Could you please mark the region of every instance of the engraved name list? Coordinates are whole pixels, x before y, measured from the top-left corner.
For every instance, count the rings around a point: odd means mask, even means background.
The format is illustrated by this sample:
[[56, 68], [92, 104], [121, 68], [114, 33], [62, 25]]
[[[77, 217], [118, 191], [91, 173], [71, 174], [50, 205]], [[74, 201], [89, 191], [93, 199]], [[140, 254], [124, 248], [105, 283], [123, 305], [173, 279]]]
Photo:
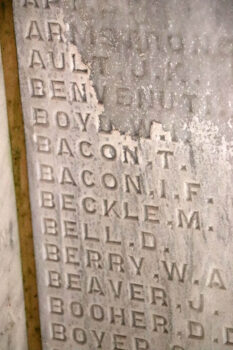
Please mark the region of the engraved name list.
[[[42, 334], [44, 349], [55, 350], [69, 349], [98, 350], [142, 350], [169, 349], [174, 350], [203, 349], [211, 344], [211, 349], [222, 349], [233, 345], [233, 320], [227, 309], [232, 301], [232, 277], [221, 254], [223, 248], [230, 254], [232, 241], [226, 247], [223, 239], [218, 252], [213, 248], [222, 226], [215, 221], [222, 210], [220, 201], [216, 202], [216, 191], [213, 183], [208, 188], [206, 180], [213, 171], [204, 167], [200, 169], [189, 145], [180, 140], [173, 140], [170, 132], [164, 130], [160, 123], [152, 123], [149, 138], [133, 138], [114, 129], [110, 132], [100, 131], [99, 116], [104, 112], [104, 105], [99, 102], [91, 78], [91, 66], [84, 64], [74, 42], [73, 28], [63, 18], [62, 6], [54, 1], [15, 1], [15, 17], [19, 64], [27, 146], [31, 199], [39, 290]], [[219, 308], [222, 298], [226, 302]]]

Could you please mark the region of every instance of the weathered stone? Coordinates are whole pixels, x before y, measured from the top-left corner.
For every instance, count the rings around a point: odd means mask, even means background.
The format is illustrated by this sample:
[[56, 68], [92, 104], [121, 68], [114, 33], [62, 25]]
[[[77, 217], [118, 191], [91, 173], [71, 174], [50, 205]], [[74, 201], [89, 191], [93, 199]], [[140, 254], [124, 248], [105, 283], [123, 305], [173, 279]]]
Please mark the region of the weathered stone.
[[231, 138], [232, 120], [232, 29], [233, 6], [231, 1], [127, 1], [116, 0], [103, 1], [87, 0], [71, 1], [14, 0], [14, 11], [27, 148], [39, 290], [42, 332], [44, 349], [60, 350], [64, 349], [143, 350], [166, 349], [179, 350], [222, 349], [233, 344], [233, 318], [231, 310], [233, 277], [232, 258], [232, 142]]
[[0, 278], [1, 283], [0, 292], [0, 348], [10, 350], [27, 350], [26, 326], [25, 319], [24, 304], [20, 258], [16, 209], [15, 197], [13, 180], [11, 159], [9, 137], [8, 132], [7, 115], [1, 55], [1, 49], [0, 51], [0, 139], [0, 166], [1, 170], [0, 179], [0, 199], [1, 203], [0, 210], [0, 255], [1, 259]]

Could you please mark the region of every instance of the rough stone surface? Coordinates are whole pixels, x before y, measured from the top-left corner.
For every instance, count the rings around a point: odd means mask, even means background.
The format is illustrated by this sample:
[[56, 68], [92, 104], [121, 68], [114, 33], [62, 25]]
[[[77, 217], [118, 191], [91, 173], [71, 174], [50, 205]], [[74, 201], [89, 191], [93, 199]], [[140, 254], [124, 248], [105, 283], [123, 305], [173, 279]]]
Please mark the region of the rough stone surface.
[[79, 349], [126, 350], [210, 350], [218, 350], [233, 347], [233, 315], [231, 310], [233, 277], [232, 256], [232, 138], [232, 62], [233, 40], [232, 33], [233, 1], [167, 1], [113, 0], [106, 1], [84, 0], [71, 1], [14, 0], [14, 11], [23, 107], [26, 133], [31, 199], [38, 278], [43, 345], [45, 350]]
[[22, 278], [19, 249], [17, 219], [15, 197], [13, 180], [11, 159], [6, 106], [1, 56], [0, 55], [0, 143], [0, 166], [1, 170], [0, 179], [0, 201], [1, 199], [0, 214], [1, 219], [0, 228], [0, 255], [1, 259], [0, 278], [0, 342], [0, 349], [15, 350], [27, 350], [26, 325], [25, 320]]

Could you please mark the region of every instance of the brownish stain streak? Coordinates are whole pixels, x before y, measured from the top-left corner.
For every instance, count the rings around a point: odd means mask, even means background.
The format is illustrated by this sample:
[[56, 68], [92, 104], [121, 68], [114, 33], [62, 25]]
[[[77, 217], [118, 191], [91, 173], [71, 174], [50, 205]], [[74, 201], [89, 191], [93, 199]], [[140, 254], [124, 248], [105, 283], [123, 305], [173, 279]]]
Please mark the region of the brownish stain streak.
[[27, 324], [29, 350], [42, 350], [40, 331], [38, 303], [35, 264], [33, 244], [31, 218], [28, 184], [25, 143], [22, 110], [20, 98], [18, 72], [16, 50], [14, 32], [12, 2], [11, 0], [0, 0], [0, 41], [2, 49], [2, 55], [7, 103], [8, 119], [11, 143], [13, 167], [16, 196], [19, 229], [21, 253], [23, 276], [25, 301]]

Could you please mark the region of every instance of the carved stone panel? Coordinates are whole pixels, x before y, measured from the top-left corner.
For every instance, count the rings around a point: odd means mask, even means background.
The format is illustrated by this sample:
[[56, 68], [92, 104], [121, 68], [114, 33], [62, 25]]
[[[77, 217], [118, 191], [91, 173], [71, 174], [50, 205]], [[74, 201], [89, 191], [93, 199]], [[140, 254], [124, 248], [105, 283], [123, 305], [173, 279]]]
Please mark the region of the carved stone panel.
[[25, 126], [40, 304], [42, 334], [44, 350], [97, 350], [195, 350], [206, 349], [219, 350], [233, 346], [233, 314], [231, 310], [233, 283], [232, 189], [232, 99], [233, 5], [231, 1], [208, 1], [77, 0], [14, 0], [14, 13]]
[[19, 246], [16, 207], [12, 168], [8, 128], [7, 112], [6, 105], [1, 54], [1, 47], [0, 49], [0, 138], [0, 167], [1, 171], [0, 178], [0, 198], [1, 202], [0, 211], [0, 256], [1, 260], [0, 277], [0, 349], [15, 350], [27, 350], [26, 324], [25, 319], [24, 303], [21, 268]]

